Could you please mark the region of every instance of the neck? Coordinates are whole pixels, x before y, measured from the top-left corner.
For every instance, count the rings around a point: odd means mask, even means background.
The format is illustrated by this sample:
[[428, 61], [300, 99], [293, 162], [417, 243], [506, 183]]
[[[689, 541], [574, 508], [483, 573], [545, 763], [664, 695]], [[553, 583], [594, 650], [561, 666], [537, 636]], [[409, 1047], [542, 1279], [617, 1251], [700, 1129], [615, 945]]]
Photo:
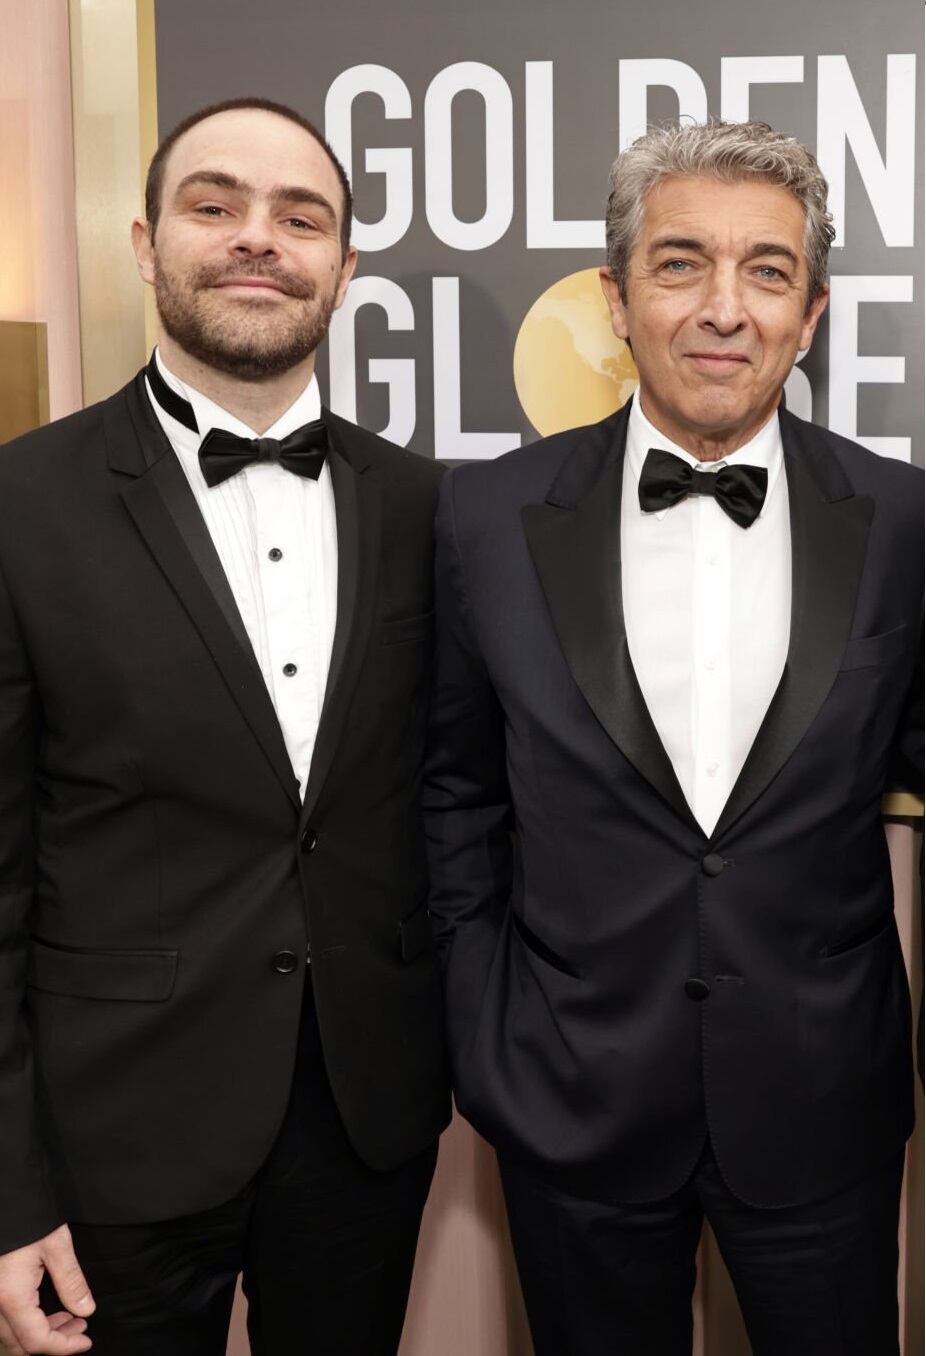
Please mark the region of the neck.
[[193, 357], [180, 347], [165, 333], [159, 339], [159, 353], [169, 371], [185, 384], [190, 386], [252, 429], [259, 436], [274, 424], [306, 388], [313, 376], [315, 356], [314, 352], [299, 364], [279, 375], [259, 381], [248, 381], [220, 371]]
[[678, 426], [672, 420], [661, 417], [659, 411], [653, 411], [645, 393], [640, 391], [640, 409], [656, 430], [699, 461], [707, 463], [719, 461], [749, 443], [768, 421], [777, 404], [743, 427], [737, 429], [707, 430]]

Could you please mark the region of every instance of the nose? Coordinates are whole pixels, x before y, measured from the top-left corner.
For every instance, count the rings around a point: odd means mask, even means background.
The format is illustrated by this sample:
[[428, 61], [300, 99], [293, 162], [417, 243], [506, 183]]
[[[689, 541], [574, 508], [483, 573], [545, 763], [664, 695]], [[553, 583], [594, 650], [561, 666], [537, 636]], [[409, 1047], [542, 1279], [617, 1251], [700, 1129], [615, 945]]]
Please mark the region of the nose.
[[728, 267], [719, 266], [711, 270], [707, 278], [699, 319], [699, 324], [719, 335], [728, 336], [735, 334], [746, 326], [745, 302], [742, 281], [736, 268], [732, 265]]
[[268, 213], [255, 204], [241, 220], [239, 227], [229, 242], [230, 251], [240, 257], [271, 257], [280, 254], [273, 227], [272, 220]]

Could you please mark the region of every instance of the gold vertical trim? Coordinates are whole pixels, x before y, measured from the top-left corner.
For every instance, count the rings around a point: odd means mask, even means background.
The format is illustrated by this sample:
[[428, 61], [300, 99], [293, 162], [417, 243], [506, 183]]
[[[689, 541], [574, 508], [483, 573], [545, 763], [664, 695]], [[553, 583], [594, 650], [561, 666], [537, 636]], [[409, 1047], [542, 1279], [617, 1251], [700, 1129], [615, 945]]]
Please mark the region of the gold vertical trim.
[[47, 325], [43, 322], [19, 321], [0, 321], [0, 444], [49, 422], [49, 407], [47, 341]]
[[150, 135], [154, 84], [153, 3], [149, 0], [129, 6], [122, 0], [69, 0], [81, 359], [85, 403], [106, 397], [125, 383], [146, 360], [145, 288], [139, 279], [130, 242], [130, 222], [142, 211], [144, 161], [142, 149], [143, 136]]

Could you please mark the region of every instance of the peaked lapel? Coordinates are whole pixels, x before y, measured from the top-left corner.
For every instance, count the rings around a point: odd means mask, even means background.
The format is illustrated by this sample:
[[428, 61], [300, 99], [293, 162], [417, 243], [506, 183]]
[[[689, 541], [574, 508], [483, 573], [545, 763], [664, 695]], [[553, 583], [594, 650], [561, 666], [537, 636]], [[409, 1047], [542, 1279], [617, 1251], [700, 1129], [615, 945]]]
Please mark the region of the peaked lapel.
[[701, 834], [646, 705], [630, 658], [623, 612], [620, 551], [621, 497], [629, 405], [625, 405], [616, 415], [585, 431], [558, 473], [544, 503], [523, 506], [522, 523], [563, 653], [576, 683], [601, 726], [631, 764], [691, 828]]
[[788, 488], [792, 555], [792, 610], [789, 648], [783, 674], [749, 754], [711, 837], [717, 840], [757, 799], [791, 756], [820, 709], [833, 684], [850, 633], [873, 513], [873, 500], [857, 495], [820, 433], [782, 409], [780, 417]]
[[122, 410], [115, 401], [107, 415], [106, 432], [111, 468], [129, 478], [120, 493], [138, 530], [213, 657], [233, 697], [292, 803], [299, 807], [298, 786], [269, 693], [214, 546], [183, 471], [149, 404], [142, 373], [124, 393], [126, 403]]
[[369, 462], [352, 425], [323, 408], [322, 415], [328, 431], [332, 452], [330, 463], [335, 502], [338, 552], [337, 616], [326, 690], [303, 803], [302, 822], [306, 822], [314, 812], [337, 750], [365, 654], [374, 613], [380, 542], [381, 506], [378, 488], [369, 473]]

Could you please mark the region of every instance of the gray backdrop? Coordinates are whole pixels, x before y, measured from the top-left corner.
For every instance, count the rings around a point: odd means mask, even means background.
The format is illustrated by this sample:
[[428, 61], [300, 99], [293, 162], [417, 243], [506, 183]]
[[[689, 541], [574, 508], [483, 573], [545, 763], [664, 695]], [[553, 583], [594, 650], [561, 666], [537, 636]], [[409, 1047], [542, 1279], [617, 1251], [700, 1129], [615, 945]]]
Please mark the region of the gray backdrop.
[[512, 374], [512, 350], [522, 320], [532, 303], [558, 278], [600, 264], [608, 168], [618, 148], [650, 121], [685, 113], [759, 117], [799, 137], [816, 151], [830, 180], [843, 243], [832, 254], [834, 303], [803, 368], [811, 381], [813, 418], [889, 454], [923, 462], [922, 11], [906, 0], [784, 0], [763, 7], [727, 0], [696, 8], [682, 0], [648, 0], [638, 5], [501, 0], [460, 13], [456, 4], [341, 0], [323, 7], [300, 0], [156, 0], [159, 120], [162, 134], [201, 104], [251, 93], [291, 104], [325, 130], [352, 169], [361, 260], [358, 311], [338, 317], [336, 382], [330, 387], [326, 355], [318, 371], [334, 407], [424, 453], [454, 459], [490, 455], [537, 437], [518, 401]]

